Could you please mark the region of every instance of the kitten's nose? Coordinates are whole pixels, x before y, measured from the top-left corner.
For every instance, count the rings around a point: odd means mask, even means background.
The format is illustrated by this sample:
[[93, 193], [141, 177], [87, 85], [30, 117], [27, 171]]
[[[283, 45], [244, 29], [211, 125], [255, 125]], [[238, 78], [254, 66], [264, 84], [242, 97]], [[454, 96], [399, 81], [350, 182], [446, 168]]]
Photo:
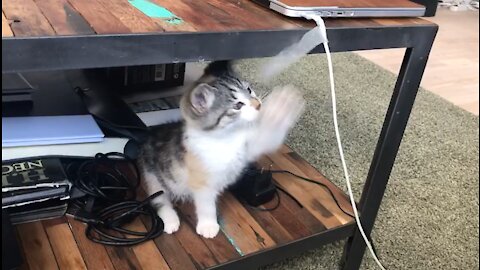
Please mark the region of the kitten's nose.
[[253, 107], [257, 110], [259, 110], [261, 108], [261, 104], [259, 100], [256, 98], [252, 98], [251, 100], [250, 98], [250, 103], [252, 107]]

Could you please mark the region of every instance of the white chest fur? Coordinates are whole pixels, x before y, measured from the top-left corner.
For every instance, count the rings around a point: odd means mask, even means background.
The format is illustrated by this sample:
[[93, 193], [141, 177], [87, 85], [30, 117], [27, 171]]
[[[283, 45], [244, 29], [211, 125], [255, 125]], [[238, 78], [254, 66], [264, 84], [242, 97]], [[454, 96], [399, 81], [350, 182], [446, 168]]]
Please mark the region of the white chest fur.
[[247, 131], [242, 131], [219, 134], [193, 131], [187, 131], [186, 145], [187, 151], [191, 151], [194, 155], [198, 157], [209, 172], [213, 176], [211, 180], [214, 183], [210, 183], [218, 186], [222, 188], [230, 184], [236, 179], [243, 168], [246, 164], [247, 160], [246, 153], [246, 146], [248, 134]]

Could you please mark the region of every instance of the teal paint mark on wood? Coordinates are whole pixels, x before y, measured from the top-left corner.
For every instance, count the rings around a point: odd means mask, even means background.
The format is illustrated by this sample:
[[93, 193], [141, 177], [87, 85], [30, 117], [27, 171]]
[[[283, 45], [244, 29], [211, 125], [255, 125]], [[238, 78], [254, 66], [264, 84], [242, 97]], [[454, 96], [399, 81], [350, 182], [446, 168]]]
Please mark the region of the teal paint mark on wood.
[[219, 218], [219, 223], [221, 231], [222, 231], [228, 240], [231, 244], [236, 250], [239, 255], [243, 257], [244, 255], [244, 254], [239, 247], [238, 247], [233, 238], [228, 235], [223, 228], [224, 226], [224, 222], [222, 218], [220, 216]]
[[128, 0], [129, 3], [143, 13], [151, 18], [156, 18], [161, 19], [166, 22], [172, 24], [177, 25], [183, 23], [183, 20], [165, 8], [158, 5], [149, 1], [150, 0]]

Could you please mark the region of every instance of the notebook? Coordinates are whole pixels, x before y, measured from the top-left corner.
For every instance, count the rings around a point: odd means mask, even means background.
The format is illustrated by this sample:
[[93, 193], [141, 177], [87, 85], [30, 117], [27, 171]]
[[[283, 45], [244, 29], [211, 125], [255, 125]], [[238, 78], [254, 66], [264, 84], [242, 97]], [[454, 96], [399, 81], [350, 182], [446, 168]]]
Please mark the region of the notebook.
[[76, 143], [99, 142], [103, 141], [104, 134], [103, 133], [91, 115], [65, 115], [61, 116], [42, 116], [20, 117], [2, 117], [2, 147], [10, 147], [40, 145], [65, 144]]
[[98, 153], [119, 152], [128, 154], [130, 148], [135, 146], [127, 146], [130, 140], [126, 138], [115, 138], [105, 137], [103, 142], [66, 144], [48, 145], [42, 145], [19, 147], [6, 147], [2, 148], [2, 161], [5, 161], [23, 158], [53, 156], [67, 156], [92, 158]]

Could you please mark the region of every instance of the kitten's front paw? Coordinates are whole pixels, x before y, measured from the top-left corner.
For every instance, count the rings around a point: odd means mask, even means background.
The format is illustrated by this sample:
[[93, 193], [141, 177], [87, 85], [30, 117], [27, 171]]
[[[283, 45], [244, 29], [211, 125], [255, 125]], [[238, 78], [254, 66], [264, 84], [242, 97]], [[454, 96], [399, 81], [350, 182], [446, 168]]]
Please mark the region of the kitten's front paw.
[[262, 107], [260, 114], [255, 138], [254, 147], [252, 156], [256, 156], [259, 154], [266, 154], [277, 150], [282, 144], [290, 129], [299, 118], [304, 108], [305, 102], [299, 91], [292, 86], [287, 85], [287, 86], [277, 88], [268, 96], [266, 101]]
[[298, 119], [303, 111], [305, 105], [305, 101], [299, 91], [294, 87], [290, 85], [277, 88], [270, 94], [262, 108], [261, 124], [265, 129], [269, 129], [275, 132], [285, 132], [294, 125], [294, 124]]
[[199, 221], [197, 225], [196, 230], [197, 234], [201, 235], [206, 238], [213, 238], [218, 234], [220, 227], [216, 221]]
[[178, 216], [175, 211], [175, 210], [168, 208], [163, 209], [159, 210], [158, 214], [159, 216], [162, 220], [164, 224], [164, 232], [168, 234], [171, 234], [177, 231], [178, 231], [180, 225], [180, 221]]

